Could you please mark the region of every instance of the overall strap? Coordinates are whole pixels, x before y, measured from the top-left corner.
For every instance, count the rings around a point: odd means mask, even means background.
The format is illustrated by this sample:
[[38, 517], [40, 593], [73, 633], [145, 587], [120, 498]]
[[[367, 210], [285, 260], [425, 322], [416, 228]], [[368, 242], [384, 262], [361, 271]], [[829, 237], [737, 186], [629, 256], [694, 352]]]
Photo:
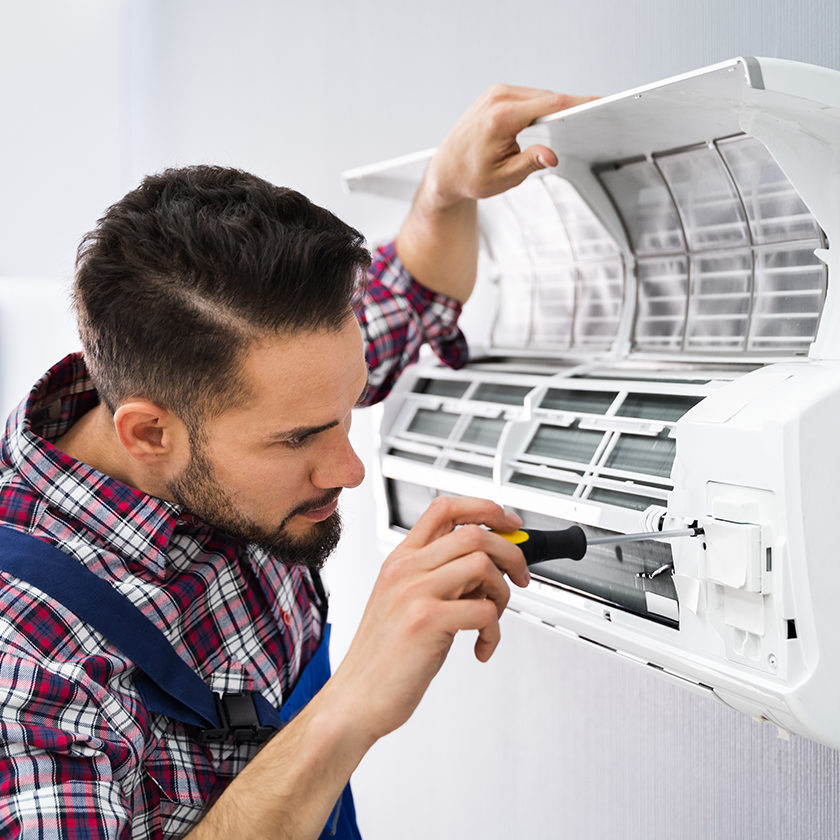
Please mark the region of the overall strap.
[[328, 608], [328, 594], [319, 570], [312, 568], [310, 574], [318, 599], [318, 607], [323, 626], [327, 624]]

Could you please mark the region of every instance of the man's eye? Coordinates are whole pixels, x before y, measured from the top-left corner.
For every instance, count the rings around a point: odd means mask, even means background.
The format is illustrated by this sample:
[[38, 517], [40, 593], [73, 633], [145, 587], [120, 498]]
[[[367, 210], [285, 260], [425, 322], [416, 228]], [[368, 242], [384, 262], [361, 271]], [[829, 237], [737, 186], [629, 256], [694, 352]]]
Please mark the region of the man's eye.
[[284, 442], [288, 447], [293, 449], [298, 448], [305, 446], [309, 440], [309, 435], [303, 436], [287, 438]]

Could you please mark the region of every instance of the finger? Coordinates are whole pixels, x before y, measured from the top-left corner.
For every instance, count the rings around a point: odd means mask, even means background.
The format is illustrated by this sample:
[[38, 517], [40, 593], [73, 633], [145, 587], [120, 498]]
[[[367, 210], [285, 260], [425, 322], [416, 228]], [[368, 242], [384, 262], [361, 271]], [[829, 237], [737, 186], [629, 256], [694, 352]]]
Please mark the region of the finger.
[[435, 570], [429, 578], [432, 594], [443, 600], [456, 600], [460, 598], [474, 598], [487, 599], [493, 602], [496, 608], [497, 616], [501, 616], [510, 598], [510, 591], [502, 573], [487, 554], [483, 552], [474, 552]]
[[427, 545], [434, 540], [452, 531], [456, 526], [471, 523], [483, 524], [490, 528], [501, 530], [508, 528], [516, 529], [521, 526], [521, 519], [516, 514], [506, 511], [495, 503], [488, 500], [469, 498], [438, 497], [429, 506], [403, 541], [403, 547], [415, 548]]
[[500, 571], [508, 575], [515, 584], [525, 587], [531, 579], [524, 556], [519, 548], [508, 540], [474, 524], [468, 524], [458, 529], [443, 535], [416, 552], [414, 561], [418, 568], [429, 570], [436, 569], [475, 552], [483, 552]]
[[554, 95], [557, 93], [549, 89], [502, 84], [491, 86], [485, 93], [485, 98], [498, 101], [506, 99], [515, 99], [519, 100], [532, 99], [537, 97]]
[[502, 191], [513, 188], [519, 184], [530, 174], [539, 170], [557, 165], [559, 161], [555, 153], [547, 146], [534, 144], [523, 151], [510, 156], [500, 165], [497, 175], [496, 189]]
[[478, 630], [479, 636], [474, 647], [476, 658], [483, 662], [488, 660], [498, 645], [501, 637], [499, 622], [492, 603], [486, 600], [460, 600], [451, 602], [446, 605], [446, 618], [452, 630]]
[[507, 107], [506, 124], [507, 129], [516, 133], [541, 117], [583, 104], [598, 97], [577, 96], [554, 93], [551, 93], [511, 102]]

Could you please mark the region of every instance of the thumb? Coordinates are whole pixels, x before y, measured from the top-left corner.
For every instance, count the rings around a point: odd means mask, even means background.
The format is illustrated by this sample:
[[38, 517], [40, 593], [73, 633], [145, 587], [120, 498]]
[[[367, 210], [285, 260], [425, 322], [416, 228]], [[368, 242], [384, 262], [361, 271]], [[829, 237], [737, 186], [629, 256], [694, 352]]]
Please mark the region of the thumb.
[[529, 174], [558, 164], [558, 158], [551, 149], [543, 145], [533, 145], [513, 156], [505, 162], [503, 169], [507, 189], [517, 185], [523, 181]]

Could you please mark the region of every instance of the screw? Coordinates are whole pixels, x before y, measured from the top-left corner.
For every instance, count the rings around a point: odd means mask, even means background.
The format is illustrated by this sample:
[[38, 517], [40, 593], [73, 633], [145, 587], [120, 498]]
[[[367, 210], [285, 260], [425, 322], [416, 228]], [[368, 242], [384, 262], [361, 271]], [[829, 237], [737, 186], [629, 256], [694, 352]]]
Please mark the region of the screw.
[[768, 657], [768, 663], [771, 669], [775, 669], [777, 665], [777, 660], [775, 655], [771, 653]]

